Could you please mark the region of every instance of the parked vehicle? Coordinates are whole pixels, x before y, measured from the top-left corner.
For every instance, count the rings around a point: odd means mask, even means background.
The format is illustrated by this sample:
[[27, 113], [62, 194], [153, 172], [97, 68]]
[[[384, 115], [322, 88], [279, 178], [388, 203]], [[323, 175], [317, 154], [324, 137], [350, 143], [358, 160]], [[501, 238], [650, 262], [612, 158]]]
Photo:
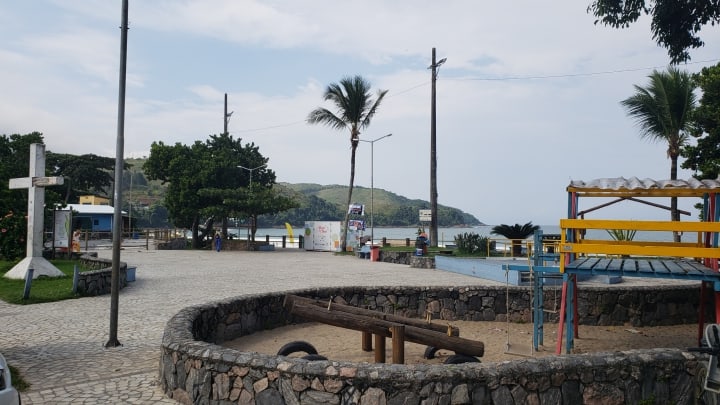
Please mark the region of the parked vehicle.
[[5, 359], [0, 353], [0, 405], [21, 405], [21, 400], [20, 395], [16, 389], [12, 385], [12, 379], [9, 367], [8, 367]]

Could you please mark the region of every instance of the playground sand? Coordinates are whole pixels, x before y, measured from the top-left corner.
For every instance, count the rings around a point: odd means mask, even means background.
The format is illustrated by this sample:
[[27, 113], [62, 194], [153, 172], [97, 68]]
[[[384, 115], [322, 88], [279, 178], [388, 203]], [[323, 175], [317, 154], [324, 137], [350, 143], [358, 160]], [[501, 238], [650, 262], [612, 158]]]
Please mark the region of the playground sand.
[[[286, 343], [299, 340], [311, 343], [319, 353], [331, 360], [358, 362], [374, 362], [374, 352], [362, 352], [361, 347], [361, 332], [315, 323], [305, 323], [259, 332], [224, 343], [224, 346], [248, 352], [275, 354]], [[579, 326], [579, 338], [576, 338], [574, 353], [584, 353], [656, 348], [685, 348], [697, 346], [697, 325], [691, 324], [654, 327], [610, 326]], [[517, 359], [530, 355], [541, 357], [554, 354], [557, 340], [557, 324], [545, 323], [544, 344], [536, 353], [531, 353], [532, 341], [532, 324], [497, 322], [482, 322], [456, 321], [451, 324], [460, 328], [460, 337], [485, 342], [485, 355], [480, 359], [484, 362], [494, 362]], [[430, 363], [441, 363], [454, 352], [439, 349], [435, 359], [427, 360], [422, 357], [427, 346], [406, 342], [405, 347], [405, 364]], [[386, 339], [386, 363], [392, 360], [392, 340]], [[507, 354], [508, 334], [509, 336], [511, 354]], [[290, 357], [300, 357], [305, 353], [296, 353]]]

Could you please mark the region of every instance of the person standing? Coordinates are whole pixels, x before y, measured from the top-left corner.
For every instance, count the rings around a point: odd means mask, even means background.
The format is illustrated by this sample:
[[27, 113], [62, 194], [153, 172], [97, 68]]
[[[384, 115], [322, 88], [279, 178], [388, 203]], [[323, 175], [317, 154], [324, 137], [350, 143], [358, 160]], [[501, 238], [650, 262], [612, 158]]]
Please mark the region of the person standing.
[[217, 232], [215, 235], [214, 242], [216, 251], [219, 252], [221, 249], [222, 241], [222, 237], [220, 232]]

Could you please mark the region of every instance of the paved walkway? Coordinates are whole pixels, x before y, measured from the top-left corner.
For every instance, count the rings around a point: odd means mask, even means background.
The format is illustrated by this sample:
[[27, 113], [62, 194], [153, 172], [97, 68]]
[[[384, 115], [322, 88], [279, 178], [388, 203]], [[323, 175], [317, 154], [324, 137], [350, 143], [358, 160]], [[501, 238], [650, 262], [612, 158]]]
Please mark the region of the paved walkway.
[[[119, 303], [119, 324], [118, 339], [124, 346], [110, 349], [103, 348], [109, 337], [110, 296], [83, 298], [52, 303], [23, 306], [10, 305], [0, 301], [0, 350], [11, 364], [18, 368], [31, 388], [21, 396], [24, 404], [174, 404], [160, 390], [158, 382], [159, 346], [166, 321], [183, 307], [245, 294], [313, 287], [362, 285], [369, 286], [409, 285], [414, 286], [498, 284], [493, 282], [442, 271], [409, 268], [408, 266], [362, 260], [347, 256], [336, 256], [330, 253], [300, 251], [293, 249], [264, 252], [163, 251], [133, 248], [122, 251], [121, 260], [137, 268], [137, 280], [121, 291]], [[110, 250], [98, 251], [101, 257], [111, 258]]]

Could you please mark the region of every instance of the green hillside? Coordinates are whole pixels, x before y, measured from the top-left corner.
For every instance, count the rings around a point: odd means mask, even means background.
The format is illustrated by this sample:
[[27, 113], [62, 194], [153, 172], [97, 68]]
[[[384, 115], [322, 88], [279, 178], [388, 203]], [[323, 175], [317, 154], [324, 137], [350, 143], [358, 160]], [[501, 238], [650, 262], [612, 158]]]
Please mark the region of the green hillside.
[[[295, 226], [302, 226], [306, 220], [331, 221], [341, 221], [345, 216], [348, 187], [340, 185], [323, 185], [311, 183], [278, 183], [275, 187], [283, 189], [285, 194], [291, 195], [300, 203], [300, 207], [275, 215], [258, 217], [258, 227], [271, 227], [282, 226], [287, 222]], [[124, 186], [124, 200], [131, 202], [133, 214], [140, 226], [161, 226], [167, 214], [163, 206], [163, 200], [166, 186], [157, 181], [150, 181], [145, 178], [143, 168], [146, 159], [125, 159], [131, 168], [125, 173]], [[413, 200], [382, 189], [375, 188], [373, 193], [374, 209], [374, 226], [418, 226], [418, 209], [430, 209], [429, 202], [417, 199]], [[438, 225], [443, 227], [483, 225], [480, 221], [472, 215], [455, 208], [438, 205]], [[353, 202], [366, 205], [366, 220], [369, 220], [371, 201], [371, 188], [355, 186], [353, 192]], [[130, 205], [123, 208], [130, 209]]]
[[[348, 187], [340, 185], [322, 185], [310, 183], [291, 184], [287, 183], [279, 183], [277, 187], [283, 187], [293, 192], [301, 202], [301, 207], [275, 216], [263, 218], [262, 226], [278, 226], [286, 222], [296, 225], [302, 224], [306, 220], [343, 220], [346, 208]], [[371, 193], [374, 209], [374, 222], [376, 226], [414, 226], [418, 224], [418, 209], [430, 209], [429, 202], [417, 199], [413, 200], [382, 189], [372, 189], [356, 186], [353, 190], [353, 202], [365, 205], [367, 217], [370, 213]], [[482, 225], [480, 221], [472, 215], [455, 208], [438, 205], [438, 225], [444, 227], [465, 225], [469, 226]], [[320, 203], [324, 204], [324, 209], [311, 209]]]

